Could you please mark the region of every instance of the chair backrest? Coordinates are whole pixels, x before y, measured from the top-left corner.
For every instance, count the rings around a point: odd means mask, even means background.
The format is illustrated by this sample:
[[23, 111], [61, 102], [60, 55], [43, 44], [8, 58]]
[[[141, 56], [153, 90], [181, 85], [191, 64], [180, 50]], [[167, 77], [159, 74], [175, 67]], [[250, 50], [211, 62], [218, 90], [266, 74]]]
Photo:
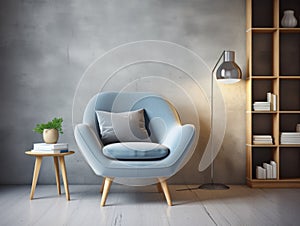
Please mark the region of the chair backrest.
[[103, 92], [95, 95], [89, 102], [85, 110], [83, 119], [83, 123], [88, 124], [92, 127], [100, 140], [99, 128], [96, 113], [97, 110], [119, 113], [117, 112], [135, 111], [133, 110], [144, 109], [145, 111], [145, 124], [151, 139], [154, 142], [161, 143], [164, 139], [167, 132], [174, 126], [180, 124], [179, 117], [173, 105], [166, 100], [162, 97], [156, 94], [151, 93], [137, 92], [132, 93], [128, 92]]

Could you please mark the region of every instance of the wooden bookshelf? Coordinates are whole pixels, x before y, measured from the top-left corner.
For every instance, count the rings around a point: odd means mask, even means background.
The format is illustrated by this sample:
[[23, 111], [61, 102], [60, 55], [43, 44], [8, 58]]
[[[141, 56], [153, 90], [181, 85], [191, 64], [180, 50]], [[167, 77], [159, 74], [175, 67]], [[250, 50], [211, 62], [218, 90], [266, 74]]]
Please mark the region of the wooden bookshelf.
[[[300, 187], [300, 144], [280, 144], [280, 132], [295, 132], [296, 128], [296, 124], [300, 123], [300, 20], [300, 7], [299, 0], [246, 0], [247, 10], [246, 24], [247, 50], [247, 92], [246, 115], [246, 138], [247, 184], [251, 187], [281, 188], [286, 187]], [[256, 166], [261, 166], [263, 162], [269, 162], [273, 159], [277, 164], [277, 177], [274, 179], [256, 179]], [[253, 104], [256, 101], [266, 101], [267, 92], [271, 92], [277, 96], [277, 107], [275, 111], [254, 111]], [[298, 21], [298, 26], [295, 28], [283, 28], [280, 23], [283, 13], [286, 9], [291, 9], [295, 11], [295, 15]], [[254, 145], [252, 139], [254, 135], [272, 135], [273, 139], [273, 144], [265, 145]]]

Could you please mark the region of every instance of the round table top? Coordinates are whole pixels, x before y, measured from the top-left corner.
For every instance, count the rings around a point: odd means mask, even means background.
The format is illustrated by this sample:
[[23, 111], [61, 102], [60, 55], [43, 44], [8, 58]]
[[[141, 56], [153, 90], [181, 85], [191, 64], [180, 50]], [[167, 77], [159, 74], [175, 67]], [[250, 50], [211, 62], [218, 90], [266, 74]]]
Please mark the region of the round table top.
[[61, 153], [44, 153], [46, 152], [41, 153], [30, 151], [26, 151], [25, 154], [33, 156], [42, 156], [40, 157], [47, 156], [61, 156], [70, 155], [75, 153], [74, 151], [70, 151]]

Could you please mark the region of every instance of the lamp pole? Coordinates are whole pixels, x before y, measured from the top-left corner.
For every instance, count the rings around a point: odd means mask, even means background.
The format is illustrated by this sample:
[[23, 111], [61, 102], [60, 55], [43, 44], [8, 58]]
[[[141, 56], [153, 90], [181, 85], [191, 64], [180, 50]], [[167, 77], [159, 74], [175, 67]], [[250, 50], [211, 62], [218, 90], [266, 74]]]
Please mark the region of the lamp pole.
[[214, 73], [216, 69], [222, 58], [223, 57], [224, 57], [224, 61], [223, 62], [218, 69], [216, 74], [217, 80], [227, 84], [238, 82], [241, 78], [241, 71], [237, 64], [234, 61], [234, 52], [232, 51], [223, 51], [214, 67], [212, 71], [211, 78], [211, 120], [210, 124], [211, 130], [211, 135], [210, 144], [212, 149], [211, 152], [211, 168], [210, 170], [211, 182], [206, 184], [201, 185], [198, 187], [199, 189], [218, 190], [225, 190], [230, 188], [226, 185], [221, 183], [214, 183], [214, 160], [213, 158], [215, 151], [213, 147], [214, 129]]
[[[238, 82], [242, 77], [242, 73], [240, 68], [235, 62], [235, 55], [234, 51], [227, 51], [223, 51], [213, 69], [211, 75], [211, 106], [210, 104], [211, 118], [210, 125], [211, 129], [210, 134], [211, 160], [210, 179], [211, 179], [210, 183], [203, 184], [198, 187], [194, 188], [184, 189], [179, 189], [182, 190], [207, 189], [208, 190], [224, 190], [229, 189], [229, 186], [221, 183], [214, 183], [214, 161], [213, 157], [215, 152], [213, 147], [214, 127], [214, 73], [217, 69], [216, 76], [217, 80], [225, 84], [230, 84]], [[217, 67], [221, 60], [223, 56], [224, 58], [223, 63], [217, 68]]]

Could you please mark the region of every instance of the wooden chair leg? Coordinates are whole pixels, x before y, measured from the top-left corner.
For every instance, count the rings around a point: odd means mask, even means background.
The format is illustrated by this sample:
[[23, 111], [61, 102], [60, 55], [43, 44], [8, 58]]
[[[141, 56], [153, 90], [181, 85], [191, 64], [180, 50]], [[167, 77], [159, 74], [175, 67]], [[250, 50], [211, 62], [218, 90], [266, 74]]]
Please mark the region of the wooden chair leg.
[[100, 193], [103, 193], [104, 186], [105, 182], [105, 178], [103, 178], [102, 183], [100, 189]]
[[162, 188], [160, 183], [158, 183], [156, 184], [158, 192], [161, 193], [163, 192]]
[[170, 206], [172, 206], [172, 202], [171, 197], [167, 183], [165, 180], [159, 180], [160, 182], [160, 184], [162, 188], [164, 194], [167, 201], [167, 204]]
[[113, 179], [111, 178], [106, 177], [105, 179], [103, 192], [102, 195], [101, 202], [101, 206], [104, 206], [106, 202], [107, 197], [112, 183], [113, 181]]

